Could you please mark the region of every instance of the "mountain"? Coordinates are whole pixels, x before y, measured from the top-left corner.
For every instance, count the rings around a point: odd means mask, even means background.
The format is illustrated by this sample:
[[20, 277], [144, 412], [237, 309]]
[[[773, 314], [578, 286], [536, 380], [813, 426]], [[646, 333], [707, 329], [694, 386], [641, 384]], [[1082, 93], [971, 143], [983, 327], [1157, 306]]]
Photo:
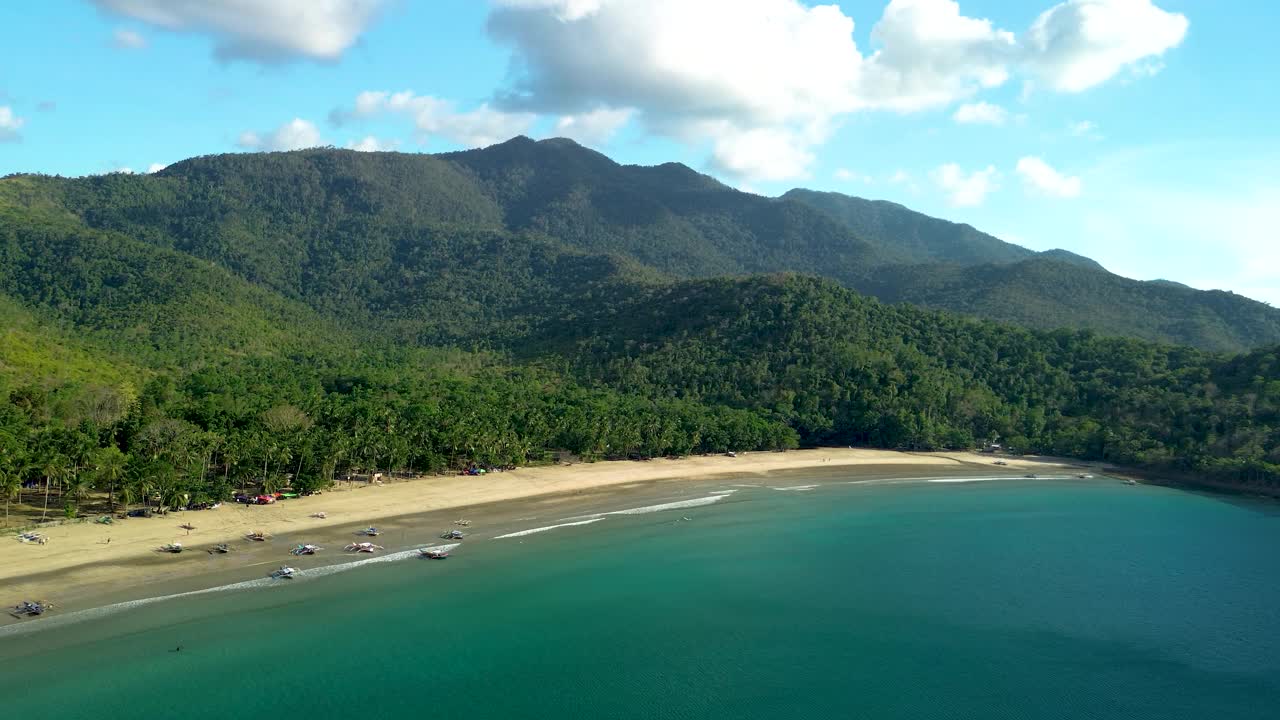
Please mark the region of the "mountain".
[[[234, 485], [321, 487], [337, 472], [406, 468], [429, 471], [545, 460], [552, 450], [616, 458], [795, 447], [798, 443], [854, 443], [920, 449], [969, 447], [997, 436], [1020, 450], [1130, 463], [1264, 490], [1280, 483], [1280, 345], [1230, 357], [1216, 348], [1255, 345], [1273, 332], [1274, 311], [1236, 296], [1120, 279], [1087, 263], [1038, 254], [1003, 262], [920, 259], [883, 237], [863, 237], [829, 213], [793, 199], [770, 199], [734, 191], [677, 164], [634, 169], [569, 143], [517, 140], [480, 151], [440, 156], [326, 150], [192, 158], [152, 176], [114, 175], [78, 179], [18, 175], [0, 179], [0, 313], [11, 343], [0, 354], [0, 477], [71, 487], [102, 454], [124, 453], [132, 497], [226, 498]], [[1109, 336], [1116, 335], [1196, 337], [1208, 350]], [[988, 242], [959, 230], [960, 243]], [[854, 290], [871, 287], [889, 303]]]
[[[91, 230], [115, 232], [165, 250], [175, 250], [215, 264], [240, 278], [353, 324], [395, 324], [397, 333], [414, 341], [464, 342], [487, 323], [520, 324], [513, 314], [618, 278], [678, 279], [786, 271], [820, 275], [885, 300], [910, 302], [1043, 329], [1065, 326], [1219, 350], [1239, 350], [1280, 341], [1280, 311], [1238, 296], [1135, 284], [1067, 251], [1035, 253], [966, 227], [922, 215], [892, 204], [797, 190], [775, 199], [739, 192], [682, 165], [626, 166], [565, 139], [539, 141], [521, 137], [483, 149], [437, 155], [320, 150], [202, 157], [177, 163], [152, 176], [113, 175], [73, 180], [27, 177], [21, 181], [44, 204], [72, 214]], [[1065, 262], [1074, 267], [1062, 278], [1050, 270]]]

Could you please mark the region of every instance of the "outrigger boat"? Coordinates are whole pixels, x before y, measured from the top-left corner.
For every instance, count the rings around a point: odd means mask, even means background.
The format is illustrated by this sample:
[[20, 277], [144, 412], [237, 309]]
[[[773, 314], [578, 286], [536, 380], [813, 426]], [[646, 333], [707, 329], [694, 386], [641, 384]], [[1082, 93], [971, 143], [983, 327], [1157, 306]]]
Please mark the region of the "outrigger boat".
[[311, 544], [301, 544], [292, 549], [291, 553], [296, 556], [307, 555], [313, 555], [319, 550], [324, 549], [319, 546]]
[[34, 532], [28, 532], [18, 535], [18, 541], [25, 543], [46, 544], [48, 539], [46, 535]]
[[463, 539], [464, 535], [461, 530], [451, 530], [447, 531], [440, 536], [442, 539], [459, 540]]
[[283, 566], [270, 574], [270, 577], [277, 579], [292, 579], [298, 571], [294, 568], [289, 566]]
[[161, 552], [177, 554], [183, 552], [183, 547], [181, 543], [176, 542], [161, 546], [158, 550]]
[[208, 552], [211, 554], [225, 554], [229, 552], [229, 545], [225, 543], [221, 543], [209, 548]]
[[447, 559], [449, 556], [449, 550], [440, 548], [423, 548], [418, 551], [420, 556], [429, 559]]
[[372, 553], [378, 550], [384, 549], [383, 546], [377, 545], [369, 542], [349, 543], [345, 548], [346, 551], [351, 552], [355, 552]]
[[373, 537], [379, 536], [383, 533], [375, 527], [371, 526], [360, 531], [359, 534], [366, 536]]
[[9, 611], [10, 615], [16, 618], [32, 617], [41, 615], [53, 607], [52, 603], [37, 601], [24, 601]]
[[470, 526], [471, 522], [470, 520], [461, 519], [454, 521], [453, 525], [463, 526], [461, 527], [466, 527]]
[[318, 512], [312, 514], [311, 517], [317, 519], [327, 519], [327, 513], [322, 511]]
[[263, 531], [254, 531], [247, 534], [245, 538], [251, 541], [263, 542], [270, 538], [269, 534]]

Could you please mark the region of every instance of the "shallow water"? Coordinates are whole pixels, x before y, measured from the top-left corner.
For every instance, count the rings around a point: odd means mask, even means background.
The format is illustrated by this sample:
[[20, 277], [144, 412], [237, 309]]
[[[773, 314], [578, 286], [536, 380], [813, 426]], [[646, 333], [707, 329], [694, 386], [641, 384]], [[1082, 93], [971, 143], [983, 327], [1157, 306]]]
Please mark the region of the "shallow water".
[[[708, 501], [643, 512], [664, 502], [601, 508], [598, 521], [496, 540], [479, 529], [444, 563], [408, 558], [288, 583], [180, 598], [22, 634], [0, 634], [0, 689], [5, 717], [54, 718], [382, 717], [560, 718], [907, 718], [1272, 718], [1280, 704], [1280, 516], [1275, 505], [1103, 481], [840, 484], [829, 477], [707, 489]], [[580, 522], [591, 516], [532, 520], [525, 529]]]

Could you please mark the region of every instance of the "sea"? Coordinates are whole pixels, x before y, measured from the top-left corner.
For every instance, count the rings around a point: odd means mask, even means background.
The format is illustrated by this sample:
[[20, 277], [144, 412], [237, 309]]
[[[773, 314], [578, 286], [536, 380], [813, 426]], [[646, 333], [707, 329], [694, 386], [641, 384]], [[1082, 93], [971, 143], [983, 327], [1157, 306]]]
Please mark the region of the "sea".
[[371, 563], [314, 569], [289, 582], [259, 578], [217, 590], [58, 615], [0, 628], [0, 716], [13, 719], [396, 718], [756, 718], [1214, 720], [1280, 718], [1280, 503], [1124, 483], [1110, 478], [975, 481], [973, 477], [878, 483], [828, 472], [705, 484], [631, 505], [626, 494], [604, 498], [594, 513], [537, 518], [491, 530], [477, 522], [444, 562], [414, 558], [413, 547], [390, 547]]

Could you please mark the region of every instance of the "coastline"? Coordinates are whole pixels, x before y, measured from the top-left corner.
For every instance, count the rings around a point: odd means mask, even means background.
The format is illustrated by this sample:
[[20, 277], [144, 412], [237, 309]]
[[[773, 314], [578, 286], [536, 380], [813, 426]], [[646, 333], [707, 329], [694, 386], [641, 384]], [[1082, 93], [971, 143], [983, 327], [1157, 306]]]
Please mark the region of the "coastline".
[[[835, 470], [869, 479], [910, 480], [954, 474], [1017, 478], [1033, 471], [1100, 471], [1100, 466], [1053, 458], [1003, 458], [1007, 466], [994, 466], [992, 456], [973, 453], [910, 453], [882, 450], [821, 448], [780, 453], [744, 453], [738, 457], [710, 456], [673, 460], [619, 461], [519, 469], [483, 476], [426, 476], [379, 485], [346, 488], [266, 506], [225, 505], [214, 510], [173, 513], [165, 517], [128, 519], [106, 527], [87, 522], [50, 527], [48, 545], [0, 544], [0, 586], [7, 590], [0, 603], [9, 606], [26, 599], [54, 601], [59, 611], [93, 607], [108, 599], [132, 599], [154, 595], [161, 589], [185, 591], [259, 577], [278, 565], [304, 563], [287, 552], [295, 543], [314, 542], [325, 546], [322, 566], [356, 560], [342, 551], [343, 544], [355, 540], [355, 530], [370, 524], [388, 525], [388, 553], [396, 546], [419, 545], [465, 514], [489, 534], [522, 531], [620, 500], [659, 500], [707, 483], [769, 476], [782, 480], [792, 471]], [[243, 536], [259, 529], [272, 535], [272, 542], [250, 544]], [[181, 555], [158, 553], [158, 546], [180, 541], [186, 549]], [[205, 548], [224, 541], [234, 548], [228, 555], [208, 555]], [[189, 532], [179, 527], [187, 522], [195, 527]], [[327, 519], [310, 517], [323, 510]]]

